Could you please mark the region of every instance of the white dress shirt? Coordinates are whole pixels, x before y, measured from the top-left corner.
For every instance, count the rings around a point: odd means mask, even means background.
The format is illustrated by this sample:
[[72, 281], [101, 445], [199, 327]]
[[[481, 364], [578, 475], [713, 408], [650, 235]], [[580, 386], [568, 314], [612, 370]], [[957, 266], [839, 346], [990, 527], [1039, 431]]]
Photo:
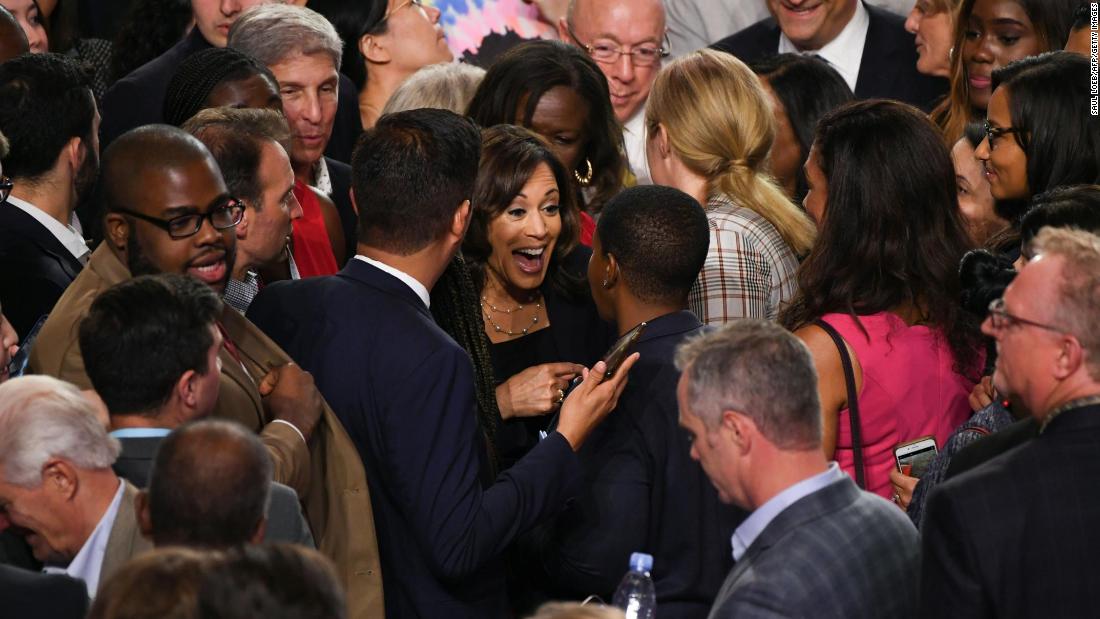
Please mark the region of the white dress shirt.
[[48, 214], [32, 204], [16, 197], [8, 196], [7, 202], [23, 211], [32, 217], [44, 227], [79, 261], [83, 264], [87, 263], [91, 252], [81, 234], [71, 225], [63, 224]]
[[107, 545], [118, 513], [126, 485], [119, 479], [119, 486], [113, 499], [108, 508], [99, 521], [96, 527], [68, 566], [64, 568], [49, 566], [43, 568], [43, 572], [65, 574], [84, 581], [90, 598], [94, 598], [99, 584], [101, 570]]
[[400, 280], [408, 286], [420, 299], [424, 303], [425, 307], [430, 308], [430, 297], [428, 289], [420, 282], [410, 275], [400, 270], [382, 262], [375, 260], [363, 255], [356, 255], [354, 258], [368, 263]]
[[756, 509], [735, 531], [731, 537], [732, 554], [735, 562], [741, 559], [747, 550], [768, 525], [785, 510], [799, 500], [822, 489], [831, 484], [844, 479], [845, 475], [836, 462], [830, 462], [826, 471], [805, 479], [790, 486]]
[[646, 153], [646, 146], [645, 107], [643, 104], [623, 126], [624, 145], [630, 168], [637, 181], [637, 185], [647, 185], [652, 184]]
[[799, 50], [787, 36], [781, 33], [778, 50], [779, 53], [813, 54], [818, 56], [838, 71], [851, 90], [855, 91], [869, 24], [869, 16], [862, 2], [856, 2], [856, 12], [841, 32], [831, 41], [818, 50]]

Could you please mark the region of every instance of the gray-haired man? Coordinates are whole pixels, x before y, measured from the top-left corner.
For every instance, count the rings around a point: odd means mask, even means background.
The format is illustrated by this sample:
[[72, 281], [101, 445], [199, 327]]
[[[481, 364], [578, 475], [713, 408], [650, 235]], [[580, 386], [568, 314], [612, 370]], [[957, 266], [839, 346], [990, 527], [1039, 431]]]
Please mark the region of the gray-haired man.
[[821, 447], [821, 423], [816, 374], [808, 350], [790, 333], [767, 321], [743, 320], [685, 343], [678, 352], [680, 422], [693, 438], [691, 456], [701, 464], [723, 500], [754, 512], [732, 534], [731, 543], [735, 563], [711, 610], [710, 618], [775, 616], [854, 617], [910, 617], [916, 612], [918, 561], [918, 533], [897, 506], [863, 491], [834, 464], [827, 462]]

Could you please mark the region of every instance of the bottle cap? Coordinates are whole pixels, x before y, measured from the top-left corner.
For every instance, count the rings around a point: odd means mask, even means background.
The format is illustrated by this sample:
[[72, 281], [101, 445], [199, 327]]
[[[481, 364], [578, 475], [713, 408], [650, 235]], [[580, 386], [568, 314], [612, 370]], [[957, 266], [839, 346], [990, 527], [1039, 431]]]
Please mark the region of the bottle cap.
[[651, 555], [643, 553], [636, 552], [631, 554], [629, 563], [631, 571], [636, 571], [647, 572], [651, 571], [653, 563], [653, 558]]

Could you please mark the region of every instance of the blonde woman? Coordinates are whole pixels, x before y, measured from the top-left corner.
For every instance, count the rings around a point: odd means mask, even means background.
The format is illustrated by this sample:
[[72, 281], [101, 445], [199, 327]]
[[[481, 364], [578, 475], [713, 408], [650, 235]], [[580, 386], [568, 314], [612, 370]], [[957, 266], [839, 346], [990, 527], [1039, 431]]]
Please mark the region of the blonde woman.
[[776, 132], [774, 116], [760, 81], [747, 66], [731, 55], [704, 49], [675, 60], [658, 75], [647, 103], [646, 122], [648, 132], [647, 155], [654, 183], [675, 187], [696, 198], [706, 209], [712, 233], [707, 260], [689, 297], [690, 308], [708, 325], [745, 317], [775, 319], [781, 307], [795, 295], [797, 256], [809, 252], [816, 231], [811, 220], [788, 199], [765, 170]]

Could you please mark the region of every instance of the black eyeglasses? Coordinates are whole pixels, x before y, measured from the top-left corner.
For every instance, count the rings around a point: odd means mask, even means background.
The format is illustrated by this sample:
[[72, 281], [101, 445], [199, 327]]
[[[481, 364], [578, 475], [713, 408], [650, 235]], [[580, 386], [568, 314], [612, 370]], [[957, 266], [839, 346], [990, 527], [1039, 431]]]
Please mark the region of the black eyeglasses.
[[630, 56], [633, 64], [640, 67], [647, 67], [670, 55], [670, 44], [666, 32], [664, 36], [664, 46], [659, 46], [647, 43], [626, 51], [616, 43], [609, 40], [598, 40], [590, 44], [582, 43], [573, 31], [571, 25], [567, 23], [567, 31], [572, 39], [578, 43], [596, 62], [606, 64], [615, 62], [622, 56]]
[[235, 198], [228, 198], [222, 203], [212, 208], [207, 213], [195, 213], [183, 215], [166, 220], [150, 216], [124, 208], [114, 208], [115, 211], [146, 221], [168, 232], [171, 238], [176, 239], [187, 238], [194, 235], [200, 230], [204, 220], [209, 219], [215, 230], [223, 230], [234, 227], [243, 220], [244, 204]]
[[984, 130], [985, 136], [991, 150], [995, 148], [997, 140], [1004, 135], [1009, 134], [1015, 134], [1020, 132], [1020, 129], [1012, 127], [993, 127], [987, 120], [984, 124]]
[[988, 307], [988, 311], [992, 327], [998, 331], [1006, 328], [1015, 323], [1027, 325], [1061, 334], [1066, 333], [1063, 329], [1053, 326], [1033, 321], [1016, 316], [1005, 311], [1005, 303], [1002, 297], [992, 301]]
[[12, 179], [6, 176], [0, 176], [0, 202], [6, 201], [8, 197], [9, 197], [14, 186]]

